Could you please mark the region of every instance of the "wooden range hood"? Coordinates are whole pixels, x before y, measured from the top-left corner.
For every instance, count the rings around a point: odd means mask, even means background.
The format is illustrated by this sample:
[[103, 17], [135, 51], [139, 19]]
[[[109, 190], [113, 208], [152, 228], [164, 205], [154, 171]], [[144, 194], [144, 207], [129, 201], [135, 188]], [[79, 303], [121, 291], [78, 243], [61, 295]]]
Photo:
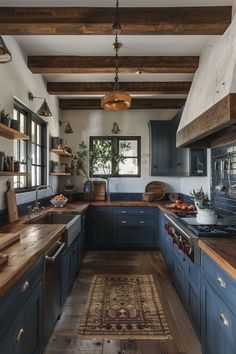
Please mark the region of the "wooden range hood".
[[177, 147], [198, 147], [209, 148], [219, 146], [236, 141], [236, 93], [230, 93], [203, 113], [181, 129], [177, 132], [177, 136], [176, 143]]

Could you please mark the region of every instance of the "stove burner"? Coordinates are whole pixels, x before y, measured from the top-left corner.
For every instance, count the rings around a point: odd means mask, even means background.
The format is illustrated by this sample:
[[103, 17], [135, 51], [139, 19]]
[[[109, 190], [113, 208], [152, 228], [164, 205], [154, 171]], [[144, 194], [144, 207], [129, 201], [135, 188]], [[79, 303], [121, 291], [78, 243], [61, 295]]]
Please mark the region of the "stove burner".
[[232, 235], [232, 236], [236, 235], [236, 226], [232, 225], [189, 225], [189, 227], [196, 235], [200, 237], [203, 236], [222, 236], [220, 235], [228, 236]]

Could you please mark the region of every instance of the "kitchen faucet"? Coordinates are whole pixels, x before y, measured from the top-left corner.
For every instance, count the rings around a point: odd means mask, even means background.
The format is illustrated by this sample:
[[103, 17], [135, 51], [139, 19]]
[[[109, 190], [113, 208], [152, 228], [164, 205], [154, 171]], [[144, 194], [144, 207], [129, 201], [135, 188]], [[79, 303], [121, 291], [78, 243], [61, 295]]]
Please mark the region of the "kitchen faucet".
[[38, 203], [38, 191], [43, 188], [51, 188], [52, 192], [53, 195], [54, 190], [52, 186], [50, 185], [41, 185], [37, 187], [36, 190], [35, 202], [33, 206], [29, 206], [28, 209], [28, 217], [32, 216], [31, 215], [31, 213], [38, 214], [40, 210], [40, 209], [44, 209], [39, 207], [40, 203], [39, 201]]

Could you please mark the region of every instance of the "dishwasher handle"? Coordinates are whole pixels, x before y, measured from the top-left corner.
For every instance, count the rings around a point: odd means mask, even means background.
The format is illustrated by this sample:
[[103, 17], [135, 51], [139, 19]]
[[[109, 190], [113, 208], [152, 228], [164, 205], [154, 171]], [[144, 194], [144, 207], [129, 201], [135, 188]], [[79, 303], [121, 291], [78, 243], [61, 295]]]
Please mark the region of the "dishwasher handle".
[[53, 263], [62, 251], [63, 250], [65, 246], [65, 242], [61, 243], [63, 242], [58, 241], [58, 245], [60, 245], [59, 249], [56, 252], [53, 256], [49, 256], [46, 254], [45, 256], [46, 262]]

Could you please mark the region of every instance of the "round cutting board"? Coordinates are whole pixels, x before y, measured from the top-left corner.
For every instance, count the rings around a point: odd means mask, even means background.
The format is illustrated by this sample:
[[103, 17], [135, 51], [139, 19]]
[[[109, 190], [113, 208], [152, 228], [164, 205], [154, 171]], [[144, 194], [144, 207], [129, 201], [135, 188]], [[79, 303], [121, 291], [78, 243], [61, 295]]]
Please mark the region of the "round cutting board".
[[155, 194], [155, 200], [159, 200], [163, 199], [166, 193], [167, 189], [165, 183], [157, 181], [153, 181], [153, 182], [148, 183], [145, 188], [145, 192], [151, 192]]

